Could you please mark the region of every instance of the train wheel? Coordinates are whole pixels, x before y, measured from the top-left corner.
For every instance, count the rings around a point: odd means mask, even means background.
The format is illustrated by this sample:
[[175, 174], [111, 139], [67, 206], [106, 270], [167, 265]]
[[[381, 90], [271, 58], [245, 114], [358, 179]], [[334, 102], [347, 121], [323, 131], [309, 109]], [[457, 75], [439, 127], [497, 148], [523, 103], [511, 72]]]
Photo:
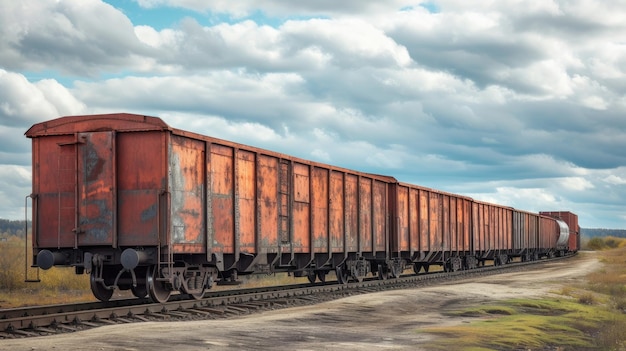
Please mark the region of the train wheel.
[[341, 266], [337, 266], [336, 268], [336, 272], [337, 280], [339, 283], [340, 284], [347, 284], [348, 282], [349, 276], [347, 271]]
[[93, 270], [90, 275], [90, 285], [93, 295], [99, 300], [104, 302], [109, 301], [113, 293], [113, 289], [107, 289], [102, 282], [98, 280], [97, 273], [98, 270]]
[[209, 279], [206, 273], [202, 273], [188, 278], [183, 286], [183, 292], [187, 294], [192, 298], [196, 300], [199, 300], [203, 298], [205, 293], [206, 289], [205, 279]]
[[154, 302], [165, 303], [169, 298], [171, 294], [171, 290], [167, 288], [163, 282], [157, 280], [159, 273], [156, 265], [148, 269], [146, 276], [147, 286], [148, 292], [150, 297]]
[[388, 269], [386, 265], [379, 264], [378, 267], [378, 278], [381, 280], [387, 280], [389, 275]]
[[322, 270], [318, 270], [320, 271], [317, 271], [317, 278], [321, 283], [325, 283], [327, 271]]

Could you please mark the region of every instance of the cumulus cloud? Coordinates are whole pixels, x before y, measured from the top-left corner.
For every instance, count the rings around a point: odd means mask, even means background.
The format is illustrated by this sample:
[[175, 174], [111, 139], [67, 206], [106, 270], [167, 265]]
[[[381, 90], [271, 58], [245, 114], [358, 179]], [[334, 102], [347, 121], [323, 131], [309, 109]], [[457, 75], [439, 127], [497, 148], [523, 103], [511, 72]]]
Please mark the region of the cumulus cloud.
[[375, 0], [350, 0], [338, 2], [330, 0], [309, 1], [297, 0], [288, 2], [277, 0], [260, 0], [253, 2], [245, 2], [221, 0], [136, 0], [139, 5], [145, 8], [152, 8], [164, 6], [170, 7], [191, 9], [196, 11], [207, 12], [225, 13], [238, 18], [247, 16], [256, 12], [261, 11], [269, 15], [278, 16], [337, 15], [361, 13], [385, 13], [413, 5], [414, 1], [402, 0], [395, 0], [387, 1], [383, 4]]
[[[398, 179], [530, 210], [563, 209], [581, 213], [598, 225], [625, 226], [617, 208], [626, 196], [623, 166], [626, 162], [626, 59], [624, 9], [611, 1], [595, 5], [585, 1], [517, 1], [509, 2], [444, 0], [421, 3], [405, 1], [287, 1], [265, 0], [254, 2], [175, 0], [136, 0], [138, 16], [116, 1], [117, 8], [99, 0], [74, 1], [28, 0], [3, 4], [0, 21], [0, 165], [28, 167], [28, 141], [21, 135], [31, 124], [64, 115], [121, 111], [160, 116], [174, 127], [369, 172], [392, 175]], [[171, 9], [168, 25], [151, 25], [150, 18]]]
[[110, 5], [97, 0], [74, 1], [27, 0], [23, 1], [3, 3], [0, 19], [0, 44], [0, 61], [5, 69], [18, 70], [57, 70], [66, 74], [94, 77], [111, 70], [120, 70], [125, 66], [132, 66], [138, 63], [137, 56], [149, 54], [147, 50], [135, 36], [133, 26], [129, 19]]
[[79, 101], [63, 86], [53, 79], [46, 79], [33, 83], [29, 82], [22, 74], [6, 71], [0, 68], [0, 125], [11, 127], [19, 126], [23, 127], [36, 122], [57, 117], [61, 115], [78, 113], [84, 109], [84, 105]]

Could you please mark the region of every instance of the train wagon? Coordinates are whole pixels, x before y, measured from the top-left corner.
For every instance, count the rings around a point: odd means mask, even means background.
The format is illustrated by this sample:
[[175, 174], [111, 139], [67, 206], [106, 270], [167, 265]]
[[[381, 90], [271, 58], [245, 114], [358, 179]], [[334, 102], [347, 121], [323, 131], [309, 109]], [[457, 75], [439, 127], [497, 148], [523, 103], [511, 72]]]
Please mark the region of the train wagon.
[[[564, 221], [437, 190], [399, 182], [391, 176], [370, 174], [333, 166], [173, 128], [157, 117], [119, 113], [115, 114], [62, 117], [33, 125], [25, 134], [32, 139], [33, 175], [32, 206], [34, 266], [46, 269], [56, 266], [73, 266], [78, 274], [88, 273], [94, 297], [108, 301], [116, 289], [129, 290], [137, 297], [149, 297], [158, 302], [166, 302], [175, 291], [199, 299], [212, 284], [235, 283], [241, 274], [284, 272], [306, 277], [312, 282], [324, 280], [332, 270], [341, 284], [350, 279], [360, 281], [370, 273], [384, 279], [398, 276], [410, 265], [416, 273], [433, 265], [441, 265], [446, 270], [472, 269], [488, 261], [503, 265], [516, 257], [531, 261], [559, 252], [567, 225]], [[571, 213], [569, 225], [577, 225], [577, 217]]]
[[515, 256], [520, 257], [522, 261], [526, 261], [537, 260], [543, 255], [545, 250], [543, 250], [540, 244], [540, 239], [539, 216], [534, 213], [517, 210], [513, 210], [513, 244]]
[[394, 260], [393, 270], [403, 269], [407, 265], [412, 265], [416, 274], [422, 269], [427, 272], [432, 264], [443, 266], [445, 270], [455, 271], [466, 267], [470, 268], [476, 267], [480, 253], [476, 251], [473, 245], [472, 231], [472, 199], [461, 195], [457, 195], [437, 190], [404, 183], [397, 183], [392, 186], [391, 208], [392, 228], [392, 235], [390, 239], [392, 243], [393, 256], [400, 259], [399, 265]]
[[57, 265], [74, 266], [77, 273], [90, 273], [93, 294], [100, 300], [108, 300], [115, 289], [130, 289], [138, 297], [149, 295], [156, 301], [166, 301], [172, 291], [181, 291], [198, 299], [213, 282], [236, 280], [238, 273], [292, 271], [296, 275], [322, 280], [330, 270], [336, 270], [340, 281], [351, 277], [360, 279], [372, 270], [370, 261], [375, 260], [375, 269], [389, 261], [388, 184], [397, 182], [393, 178], [346, 170], [172, 128], [158, 118], [128, 114], [65, 117], [35, 125], [25, 133], [33, 142], [33, 221], [35, 265], [45, 269]]
[[567, 226], [568, 232], [568, 240], [567, 244], [566, 251], [571, 252], [577, 252], [580, 248], [580, 227], [578, 223], [578, 216], [572, 212], [566, 211], [542, 211], [539, 215], [548, 216], [557, 219], [564, 222]]
[[513, 239], [513, 221], [512, 208], [479, 201], [473, 201], [473, 207], [474, 245], [475, 249], [480, 255], [480, 259], [483, 264], [485, 260], [493, 260], [495, 265], [507, 264], [513, 256], [514, 252]]

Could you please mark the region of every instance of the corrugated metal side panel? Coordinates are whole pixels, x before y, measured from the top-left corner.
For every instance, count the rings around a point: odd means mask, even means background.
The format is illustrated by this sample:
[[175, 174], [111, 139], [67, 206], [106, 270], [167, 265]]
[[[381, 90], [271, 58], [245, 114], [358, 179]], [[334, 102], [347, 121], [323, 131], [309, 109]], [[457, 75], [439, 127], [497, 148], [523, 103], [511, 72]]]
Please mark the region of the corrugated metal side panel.
[[506, 249], [506, 241], [507, 243], [505, 231], [504, 220], [505, 216], [502, 208], [496, 207], [494, 205], [494, 210], [496, 230], [496, 246], [498, 250]]
[[442, 199], [441, 195], [434, 192], [429, 192], [429, 247], [432, 252], [440, 252], [444, 246], [442, 230], [443, 230], [442, 225], [443, 208]]
[[476, 253], [480, 253], [484, 250], [481, 237], [480, 212], [480, 206], [478, 203], [472, 202], [471, 206], [472, 206], [472, 237], [473, 251]]
[[529, 238], [529, 247], [536, 249], [540, 248], [539, 235], [539, 217], [536, 215], [527, 215], [528, 222]]
[[482, 203], [478, 205], [478, 227], [480, 232], [479, 237], [481, 244], [481, 250], [486, 251], [493, 249], [493, 234], [490, 228], [491, 216], [490, 217], [489, 207]]
[[391, 218], [398, 227], [396, 235], [392, 236], [392, 250], [408, 251], [412, 248], [409, 247], [410, 243], [417, 243], [416, 238], [417, 237], [415, 228], [413, 228], [415, 215], [413, 215], [413, 211], [410, 210], [413, 203], [410, 202], [414, 197], [412, 189], [406, 186], [396, 185], [392, 187], [395, 196], [390, 197], [394, 202], [392, 206], [395, 206], [396, 218]]
[[445, 208], [447, 213], [444, 213], [444, 223], [448, 221], [447, 228], [444, 229], [444, 233], [447, 233], [446, 237], [449, 237], [449, 243], [445, 249], [454, 252], [458, 251], [459, 247], [458, 227], [457, 209], [456, 205], [457, 199], [453, 196], [449, 196], [445, 195], [444, 200]]
[[205, 168], [204, 143], [200, 141], [173, 135], [170, 140], [169, 151], [169, 167], [170, 217], [169, 221], [171, 237], [174, 252], [189, 253], [201, 253], [206, 251], [204, 222], [205, 174]]
[[312, 220], [312, 228], [313, 252], [318, 253], [323, 253], [328, 252], [328, 239], [329, 231], [328, 224], [329, 220], [328, 216], [329, 194], [328, 190], [329, 182], [329, 170], [316, 167], [313, 170], [313, 174], [311, 186], [312, 199], [313, 203]]
[[293, 239], [294, 251], [298, 253], [306, 253], [310, 252], [311, 246], [310, 233], [311, 229], [310, 214], [310, 170], [307, 164], [295, 163], [293, 168], [294, 180], [294, 195], [293, 214]]
[[458, 250], [461, 251], [468, 252], [471, 250], [470, 233], [470, 226], [471, 222], [470, 217], [470, 204], [469, 200], [462, 198], [457, 198], [456, 202], [457, 204], [457, 234]]
[[455, 252], [465, 252], [470, 251], [469, 234], [469, 221], [467, 208], [468, 206], [467, 199], [462, 197], [450, 196], [450, 204], [449, 208], [450, 218], [450, 226], [451, 250]]
[[542, 249], [552, 249], [556, 248], [556, 243], [558, 239], [559, 232], [557, 222], [551, 218], [541, 217], [539, 219], [541, 228], [540, 233], [540, 245]]
[[519, 251], [524, 248], [527, 242], [527, 238], [523, 234], [526, 229], [525, 224], [521, 215], [518, 211], [513, 211], [512, 222], [513, 220], [512, 243], [514, 250]]
[[451, 199], [450, 195], [444, 194], [440, 194], [441, 213], [440, 217], [441, 223], [442, 250], [447, 252], [448, 251], [453, 250], [453, 246], [454, 240], [452, 233], [454, 225], [452, 221], [453, 221]]
[[490, 232], [490, 247], [493, 249], [502, 249], [501, 239], [500, 224], [500, 219], [499, 210], [497, 207], [490, 205], [486, 205], [486, 208], [488, 208], [489, 214], [489, 222], [488, 224]]
[[427, 252], [431, 250], [430, 239], [430, 223], [429, 219], [430, 213], [429, 208], [430, 200], [430, 196], [428, 192], [424, 190], [419, 190], [419, 208], [418, 212], [419, 220], [419, 243], [418, 247], [419, 251], [423, 252]]
[[490, 226], [492, 226], [493, 236], [492, 248], [499, 250], [513, 250], [512, 219], [512, 209], [503, 207], [496, 205], [488, 205], [490, 209], [492, 222], [491, 220]]
[[359, 230], [360, 232], [359, 223], [359, 176], [352, 174], [346, 174], [345, 183], [345, 205], [346, 211], [345, 236], [346, 246], [345, 250], [348, 252], [357, 252], [359, 249]]
[[330, 179], [330, 191], [329, 195], [330, 199], [330, 225], [330, 242], [331, 252], [335, 252], [337, 253], [344, 252], [344, 237], [346, 217], [346, 210], [344, 201], [345, 195], [345, 172], [332, 171]]
[[373, 238], [372, 199], [373, 198], [372, 193], [372, 179], [360, 177], [358, 184], [358, 200], [359, 204], [358, 208], [359, 228], [358, 241], [359, 243], [358, 252], [372, 252]]
[[[257, 245], [256, 230], [257, 226], [256, 195], [257, 189], [256, 187], [257, 177], [267, 179], [267, 186], [258, 189], [261, 198], [271, 202], [267, 204], [260, 203], [261, 206], [269, 206], [273, 209], [276, 209], [276, 164], [275, 160], [266, 160], [261, 157], [258, 161], [255, 153], [244, 150], [238, 149], [236, 153], [236, 170], [235, 181], [236, 187], [237, 217], [238, 223], [236, 227], [239, 235], [239, 252], [251, 254], [257, 252]], [[264, 236], [260, 247], [270, 246], [271, 243], [275, 249], [276, 241], [274, 234], [274, 241]], [[271, 223], [275, 234], [276, 220], [275, 214]], [[268, 219], [261, 217], [262, 224], [259, 226], [265, 229], [264, 224]]]
[[567, 223], [570, 224], [570, 234], [569, 241], [568, 245], [570, 250], [575, 250], [573, 251], [579, 250], [580, 236], [578, 218], [577, 214], [569, 213], [569, 219]]
[[476, 223], [478, 230], [478, 239], [480, 248], [482, 252], [484, 252], [492, 248], [489, 246], [490, 240], [489, 242], [488, 217], [488, 211], [486, 211], [484, 204], [479, 203], [477, 206], [477, 223]]
[[512, 233], [513, 229], [512, 224], [513, 219], [512, 218], [512, 209], [506, 208], [502, 208], [503, 216], [502, 223], [503, 229], [503, 233], [505, 240], [505, 249], [509, 250], [513, 250], [513, 240]]
[[382, 182], [377, 180], [373, 180], [373, 214], [372, 212], [373, 220], [373, 243], [374, 245], [373, 252], [386, 252], [388, 243], [387, 220], [388, 220], [387, 203], [387, 183]]
[[235, 242], [234, 182], [234, 152], [233, 148], [216, 144], [210, 144], [210, 179], [211, 189], [208, 200], [211, 211], [210, 215], [212, 227], [208, 229], [212, 232], [213, 241], [212, 246], [213, 253], [234, 253]]
[[407, 208], [409, 220], [409, 237], [410, 239], [409, 248], [411, 255], [413, 255], [421, 250], [420, 245], [420, 240], [421, 222], [420, 218], [421, 214], [420, 193], [419, 189], [410, 188], [408, 197], [409, 201]]
[[[474, 234], [477, 239], [480, 234], [477, 227], [472, 227], [472, 223], [478, 223], [478, 211], [473, 211], [473, 203], [470, 198], [459, 197], [446, 193], [442, 193], [429, 189], [402, 184], [397, 186], [397, 201], [391, 206], [397, 206], [396, 213], [400, 215], [397, 219], [400, 232], [399, 239], [395, 240], [393, 248], [397, 249], [397, 240], [400, 242], [400, 249], [412, 253], [419, 252], [423, 253], [449, 251], [471, 251]], [[483, 244], [478, 242], [478, 248]]]
[[[279, 238], [279, 204], [280, 196], [279, 192], [280, 182], [280, 160], [275, 157], [256, 153], [258, 160], [259, 168], [255, 175], [252, 159], [247, 162], [248, 167], [244, 170], [242, 167], [238, 168], [238, 173], [246, 176], [248, 184], [250, 196], [249, 207], [251, 212], [250, 216], [254, 218], [254, 212], [252, 212], [255, 198], [258, 204], [258, 225], [256, 237], [257, 245], [257, 253], [274, 253], [278, 252], [279, 243], [282, 239], [287, 244], [290, 240], [289, 228], [284, 228], [288, 231], [282, 233], [283, 238]], [[254, 231], [254, 227], [245, 230], [253, 235]], [[239, 220], [243, 219], [244, 214], [241, 210], [240, 204], [240, 215]], [[252, 220], [248, 219], [249, 225], [253, 224]], [[239, 193], [239, 202], [241, 203], [241, 193]], [[241, 239], [241, 245], [246, 244]], [[253, 191], [256, 186], [256, 195]], [[240, 223], [241, 230], [244, 226]], [[242, 183], [237, 183], [238, 187]]]
[[158, 244], [159, 215], [158, 211], [163, 199], [161, 193], [166, 188], [167, 180], [167, 173], [165, 169], [165, 132], [138, 132], [134, 133], [117, 133], [117, 160], [118, 166], [117, 179], [118, 201], [118, 234], [120, 246], [131, 246], [154, 245]]

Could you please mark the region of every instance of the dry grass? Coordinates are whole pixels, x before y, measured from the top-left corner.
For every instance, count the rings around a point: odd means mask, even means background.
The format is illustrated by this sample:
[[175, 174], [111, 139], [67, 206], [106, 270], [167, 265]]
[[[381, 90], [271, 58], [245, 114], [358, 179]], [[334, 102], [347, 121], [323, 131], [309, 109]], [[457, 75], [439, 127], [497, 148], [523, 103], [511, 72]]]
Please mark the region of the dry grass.
[[626, 247], [618, 245], [617, 249], [602, 252], [603, 269], [588, 275], [579, 285], [565, 286], [558, 292], [564, 297], [526, 300], [511, 300], [491, 305], [468, 308], [454, 313], [466, 316], [478, 317], [476, 321], [466, 325], [425, 329], [420, 331], [441, 335], [431, 347], [437, 350], [474, 350], [535, 349], [592, 350], [626, 350], [626, 270]]
[[[73, 268], [54, 268], [47, 271], [39, 270], [40, 283], [25, 283], [25, 263], [32, 262], [32, 249], [25, 250], [24, 241], [13, 236], [4, 241], [0, 242], [0, 308], [10, 308], [15, 307], [65, 303], [69, 302], [94, 301], [89, 285], [89, 277], [85, 275], [75, 275]], [[29, 268], [28, 273], [28, 278], [32, 279], [37, 276], [37, 270]], [[29, 254], [26, 261], [25, 252]]]

